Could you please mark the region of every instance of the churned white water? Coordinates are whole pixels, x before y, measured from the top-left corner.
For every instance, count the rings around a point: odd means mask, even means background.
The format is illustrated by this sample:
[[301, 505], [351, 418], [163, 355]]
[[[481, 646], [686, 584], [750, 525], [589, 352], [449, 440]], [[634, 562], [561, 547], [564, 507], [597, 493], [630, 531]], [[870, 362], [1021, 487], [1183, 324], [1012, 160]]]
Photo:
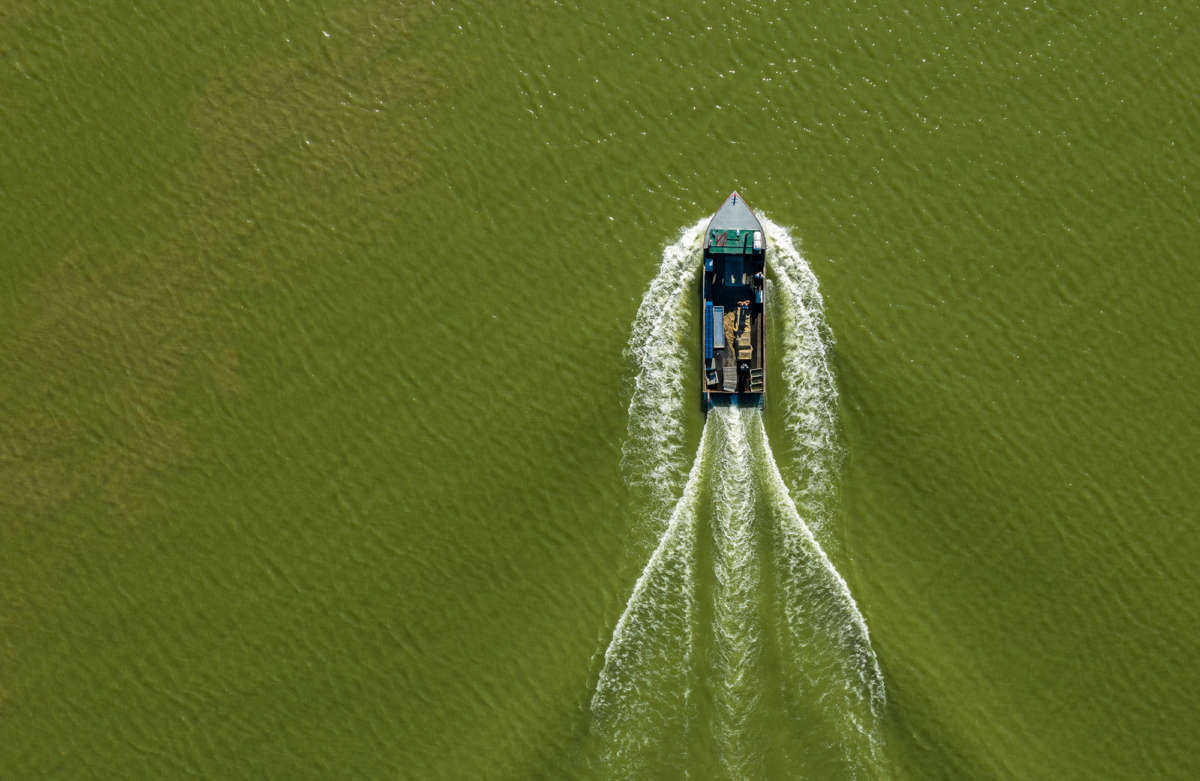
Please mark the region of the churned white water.
[[637, 581], [605, 651], [603, 667], [591, 701], [595, 730], [604, 738], [604, 763], [611, 774], [626, 777], [640, 770], [640, 751], [647, 747], [647, 726], [669, 723], [676, 714], [686, 714], [681, 729], [686, 729], [686, 715], [690, 712], [693, 665], [696, 586], [695, 559], [697, 499], [704, 468], [707, 428], [704, 433], [682, 494], [672, 512], [663, 535]]
[[716, 448], [712, 484], [713, 566], [714, 574], [712, 635], [713, 643], [714, 734], [719, 760], [728, 778], [762, 777], [762, 751], [753, 739], [753, 720], [765, 686], [761, 666], [762, 647], [759, 609], [761, 576], [757, 554], [759, 544], [756, 517], [756, 493], [752, 469], [752, 455], [747, 437], [746, 416], [759, 414], [757, 409], [715, 408], [708, 418], [717, 427], [720, 446]]
[[688, 304], [696, 290], [702, 233], [708, 222], [707, 218], [681, 230], [678, 239], [663, 250], [660, 267], [643, 298], [634, 321], [627, 349], [637, 371], [628, 411], [627, 437], [623, 448], [625, 472], [630, 483], [649, 491], [651, 506], [646, 513], [651, 523], [659, 524], [681, 488], [682, 474], [686, 466], [683, 445], [685, 404], [690, 397], [686, 390], [686, 356], [682, 341], [689, 311]]
[[790, 440], [788, 447], [791, 463], [785, 481], [811, 529], [819, 538], [823, 537], [830, 516], [840, 458], [840, 448], [837, 438], [837, 390], [828, 357], [833, 335], [824, 318], [824, 305], [817, 279], [786, 229], [765, 218], [760, 218], [768, 238], [768, 267], [774, 286], [767, 304], [780, 307], [774, 322], [783, 326], [778, 329], [782, 348], [779, 355], [767, 357], [779, 361], [784, 387], [781, 393], [771, 393], [772, 400], [781, 402]]

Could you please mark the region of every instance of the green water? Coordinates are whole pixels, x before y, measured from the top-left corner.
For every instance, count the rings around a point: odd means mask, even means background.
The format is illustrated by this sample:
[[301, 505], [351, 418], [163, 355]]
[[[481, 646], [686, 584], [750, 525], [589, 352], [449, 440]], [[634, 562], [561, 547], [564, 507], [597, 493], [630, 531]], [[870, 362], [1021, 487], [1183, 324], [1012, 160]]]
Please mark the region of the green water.
[[[590, 702], [615, 625], [654, 543], [622, 462], [633, 373], [625, 350], [638, 306], [667, 246], [735, 189], [796, 239], [821, 283], [837, 381], [843, 464], [827, 549], [867, 621], [888, 694], [880, 719], [882, 775], [903, 778], [1191, 778], [1200, 773], [1196, 702], [1200, 607], [1194, 478], [1200, 464], [1197, 231], [1199, 12], [1191, 3], [912, 5], [714, 2], [634, 8], [618, 4], [203, 2], [171, 9], [71, 2], [10, 2], [0, 14], [0, 777], [249, 777], [553, 778], [593, 776]], [[776, 774], [836, 775], [796, 738]], [[687, 409], [685, 458], [701, 438], [699, 405]], [[769, 406], [765, 430], [782, 450], [783, 407]], [[690, 777], [722, 777], [715, 759]]]

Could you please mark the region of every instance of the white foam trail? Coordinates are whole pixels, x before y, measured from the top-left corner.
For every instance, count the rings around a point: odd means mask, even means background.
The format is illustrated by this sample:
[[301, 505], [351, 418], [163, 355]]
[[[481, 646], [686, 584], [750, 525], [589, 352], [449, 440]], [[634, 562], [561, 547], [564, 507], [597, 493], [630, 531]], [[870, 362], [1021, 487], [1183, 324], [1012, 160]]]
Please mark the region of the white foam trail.
[[627, 480], [632, 484], [649, 490], [652, 502], [648, 515], [659, 523], [675, 499], [681, 487], [684, 466], [682, 449], [684, 430], [685, 389], [696, 385], [687, 383], [681, 339], [686, 326], [687, 292], [693, 290], [699, 273], [698, 254], [702, 233], [710, 218], [706, 218], [681, 230], [678, 240], [664, 248], [659, 270], [643, 298], [634, 321], [627, 349], [636, 366], [634, 389], [628, 408], [627, 438], [623, 448], [623, 458]]
[[758, 708], [764, 684], [761, 669], [761, 631], [758, 606], [761, 601], [759, 564], [756, 554], [758, 545], [755, 523], [755, 491], [746, 426], [747, 415], [759, 416], [758, 409], [718, 408], [709, 411], [709, 418], [720, 422], [720, 434], [714, 455], [713, 502], [715, 547], [713, 552], [716, 587], [714, 595], [714, 660], [716, 664], [715, 698], [717, 722], [714, 732], [718, 742], [719, 758], [727, 777], [736, 779], [761, 777], [763, 773], [761, 749], [755, 745], [752, 733], [752, 719]]
[[[706, 425], [682, 494], [672, 512], [665, 531], [638, 580], [613, 633], [591, 703], [595, 730], [604, 739], [603, 765], [610, 776], [637, 777], [646, 760], [647, 734], [682, 713], [686, 716], [681, 731], [685, 735], [694, 660], [696, 504], [703, 472], [708, 429]], [[670, 748], [651, 746], [651, 751], [657, 754]]]
[[773, 299], [781, 303], [783, 349], [780, 356], [784, 393], [778, 395], [783, 401], [785, 425], [791, 439], [791, 454], [795, 467], [789, 470], [792, 495], [817, 536], [825, 540], [835, 491], [840, 458], [837, 436], [838, 393], [828, 358], [833, 337], [824, 319], [824, 306], [817, 279], [786, 229], [765, 218], [761, 218], [768, 240], [768, 267], [778, 284], [772, 286]]
[[[775, 557], [781, 581], [787, 638], [807, 677], [808, 686], [832, 701], [833, 709], [850, 728], [842, 731], [844, 755], [852, 767], [869, 764], [879, 760], [880, 740], [877, 722], [886, 703], [886, 686], [871, 642], [868, 626], [848, 586], [798, 512], [771, 451], [760, 416], [752, 424], [751, 439], [766, 473], [767, 496], [778, 516], [779, 546]], [[820, 648], [827, 648], [832, 652], [821, 655]]]
[[696, 504], [708, 437], [706, 425], [685, 484], [682, 479], [686, 373], [682, 337], [687, 325], [687, 293], [698, 277], [697, 255], [707, 218], [680, 230], [677, 240], [663, 249], [660, 267], [641, 301], [627, 345], [627, 354], [635, 364], [634, 390], [629, 403], [627, 435], [623, 448], [623, 470], [630, 485], [646, 491], [648, 502], [637, 531], [651, 534], [659, 540], [638, 580], [613, 633], [591, 703], [594, 733], [601, 739], [601, 760], [606, 777], [643, 777], [668, 740], [663, 731], [681, 713], [688, 713], [694, 649]]

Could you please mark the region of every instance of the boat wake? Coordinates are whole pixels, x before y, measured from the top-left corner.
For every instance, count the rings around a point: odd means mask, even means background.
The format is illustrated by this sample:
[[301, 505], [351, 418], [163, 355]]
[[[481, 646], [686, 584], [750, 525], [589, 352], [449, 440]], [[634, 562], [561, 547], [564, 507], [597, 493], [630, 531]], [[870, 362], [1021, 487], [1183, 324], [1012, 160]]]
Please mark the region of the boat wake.
[[634, 778], [689, 775], [690, 768], [706, 776], [717, 768], [724, 777], [878, 776], [882, 760], [878, 723], [885, 701], [885, 687], [864, 619], [847, 585], [821, 546], [828, 529], [839, 456], [836, 435], [836, 390], [828, 363], [829, 339], [816, 280], [786, 231], [767, 220], [770, 307], [777, 310], [783, 388], [768, 387], [772, 401], [780, 400], [789, 444], [788, 479], [775, 460], [759, 410], [718, 407], [710, 410], [689, 468], [684, 460], [685, 408], [692, 388], [683, 337], [697, 280], [699, 244], [707, 219], [683, 230], [678, 240], [664, 250], [662, 264], [640, 306], [628, 348], [637, 369], [623, 462], [630, 482], [643, 492], [648, 509], [640, 523], [653, 550], [616, 625], [591, 702], [598, 759], [605, 777]]

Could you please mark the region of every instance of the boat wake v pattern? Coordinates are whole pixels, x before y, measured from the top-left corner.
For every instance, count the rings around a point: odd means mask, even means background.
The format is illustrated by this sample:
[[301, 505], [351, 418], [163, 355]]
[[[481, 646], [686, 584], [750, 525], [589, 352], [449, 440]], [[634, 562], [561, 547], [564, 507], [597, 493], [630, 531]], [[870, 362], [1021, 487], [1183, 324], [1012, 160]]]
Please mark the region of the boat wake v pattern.
[[690, 300], [698, 282], [700, 240], [708, 218], [682, 230], [678, 240], [664, 249], [661, 266], [643, 298], [632, 329], [628, 350], [637, 368], [624, 451], [624, 471], [647, 508], [637, 526], [651, 554], [614, 629], [591, 702], [592, 726], [605, 776], [625, 778], [688, 774], [688, 768], [715, 769], [728, 778], [806, 775], [875, 776], [882, 768], [879, 722], [886, 698], [885, 685], [862, 613], [827, 553], [838, 463], [837, 392], [827, 358], [830, 340], [817, 280], [785, 230], [764, 218], [768, 241], [768, 316], [780, 338], [781, 391], [777, 385], [769, 403], [780, 407], [789, 445], [783, 470], [772, 453], [760, 409], [716, 406], [709, 412], [689, 467], [685, 459], [685, 405], [694, 402], [696, 385], [684, 344]]

